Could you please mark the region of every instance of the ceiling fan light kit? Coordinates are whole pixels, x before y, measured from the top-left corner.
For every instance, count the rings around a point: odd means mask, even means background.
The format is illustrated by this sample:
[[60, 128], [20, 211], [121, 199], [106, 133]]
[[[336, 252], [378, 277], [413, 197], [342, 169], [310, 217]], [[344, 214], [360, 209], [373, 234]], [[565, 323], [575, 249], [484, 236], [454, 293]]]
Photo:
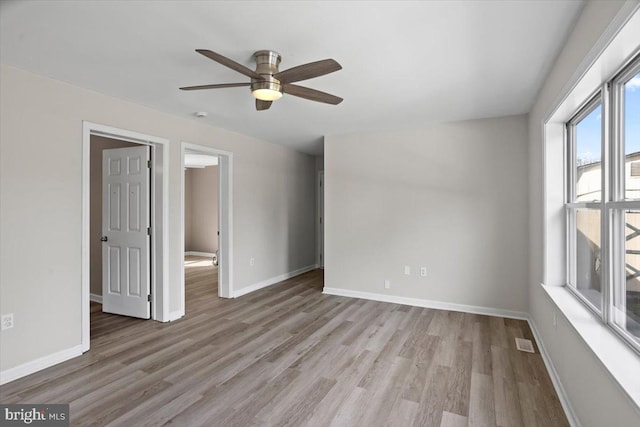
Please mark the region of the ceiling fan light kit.
[[185, 91], [249, 86], [256, 101], [256, 109], [260, 111], [270, 108], [272, 102], [281, 98], [284, 93], [310, 100], [335, 105], [339, 104], [343, 99], [339, 97], [313, 89], [292, 84], [294, 82], [305, 80], [324, 75], [340, 70], [342, 67], [334, 59], [327, 59], [297, 66], [281, 72], [279, 70], [279, 65], [281, 61], [281, 55], [275, 51], [267, 50], [256, 51], [253, 56], [256, 63], [256, 71], [252, 70], [222, 55], [212, 51], [198, 48], [197, 52], [250, 78], [251, 83], [237, 83], [215, 84], [181, 87], [180, 89]]
[[272, 76], [280, 71], [278, 69], [281, 59], [281, 55], [277, 52], [266, 50], [254, 52], [253, 56], [257, 64], [256, 71], [262, 78], [261, 79], [251, 78], [251, 90], [254, 97], [259, 100], [266, 101], [274, 101], [280, 99], [283, 95], [281, 82]]

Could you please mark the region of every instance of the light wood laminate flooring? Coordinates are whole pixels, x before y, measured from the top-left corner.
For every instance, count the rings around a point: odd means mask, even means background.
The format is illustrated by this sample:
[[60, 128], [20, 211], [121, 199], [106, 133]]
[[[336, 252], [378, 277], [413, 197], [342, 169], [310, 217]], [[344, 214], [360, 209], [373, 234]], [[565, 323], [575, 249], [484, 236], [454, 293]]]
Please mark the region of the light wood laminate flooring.
[[164, 324], [102, 313], [99, 303], [91, 306], [91, 350], [79, 357], [0, 387], [2, 403], [70, 403], [72, 425], [179, 426], [564, 426], [568, 424], [537, 348], [535, 355], [515, 350], [514, 337], [534, 339], [525, 321], [322, 295], [322, 271], [316, 270], [231, 301], [217, 297], [217, 275], [208, 258], [186, 258], [186, 317], [177, 321]]

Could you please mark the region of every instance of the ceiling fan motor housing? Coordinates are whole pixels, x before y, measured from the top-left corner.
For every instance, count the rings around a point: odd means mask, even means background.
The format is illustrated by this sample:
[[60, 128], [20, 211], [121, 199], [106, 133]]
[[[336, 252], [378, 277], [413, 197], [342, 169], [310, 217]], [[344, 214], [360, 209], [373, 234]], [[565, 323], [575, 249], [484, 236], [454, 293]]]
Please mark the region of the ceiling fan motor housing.
[[254, 53], [254, 58], [256, 62], [257, 66], [255, 71], [263, 77], [263, 80], [251, 78], [251, 92], [255, 91], [259, 89], [266, 89], [280, 92], [281, 94], [283, 92], [281, 82], [272, 76], [280, 71], [278, 69], [281, 59], [281, 55], [275, 51], [265, 50], [261, 50]]

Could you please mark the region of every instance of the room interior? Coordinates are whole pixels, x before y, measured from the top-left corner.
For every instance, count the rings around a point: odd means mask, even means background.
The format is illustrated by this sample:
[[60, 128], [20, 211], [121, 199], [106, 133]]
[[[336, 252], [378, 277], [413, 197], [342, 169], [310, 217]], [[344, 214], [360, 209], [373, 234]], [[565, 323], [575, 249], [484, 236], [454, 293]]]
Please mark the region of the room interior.
[[[149, 425], [511, 425], [635, 426], [640, 423], [640, 350], [636, 252], [633, 215], [640, 211], [640, 201], [624, 192], [633, 190], [635, 153], [630, 153], [640, 119], [631, 108], [640, 70], [640, 0], [583, 1], [283, 2], [76, 2], [56, 1], [0, 2], [0, 315], [0, 404], [69, 403], [72, 425], [128, 425], [144, 417]], [[101, 312], [102, 293], [101, 150], [142, 142], [151, 145], [148, 293], [149, 320]], [[595, 143], [586, 148], [577, 129], [596, 111]]]
[[217, 265], [218, 239], [219, 226], [218, 221], [219, 197], [219, 170], [217, 157], [198, 154], [186, 153], [185, 158], [185, 211], [184, 215], [185, 221], [185, 256], [189, 255], [214, 258]]

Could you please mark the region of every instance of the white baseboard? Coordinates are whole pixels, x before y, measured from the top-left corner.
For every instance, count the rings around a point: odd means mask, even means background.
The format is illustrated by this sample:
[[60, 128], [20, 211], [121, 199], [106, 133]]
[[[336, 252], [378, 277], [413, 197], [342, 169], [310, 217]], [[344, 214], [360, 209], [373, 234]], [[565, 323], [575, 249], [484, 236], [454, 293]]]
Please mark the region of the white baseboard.
[[239, 297], [280, 282], [287, 279], [297, 276], [317, 268], [317, 264], [313, 264], [269, 279], [247, 286], [233, 292], [233, 298]]
[[48, 355], [9, 369], [0, 372], [0, 385], [2, 385], [55, 365], [78, 356], [82, 355], [82, 345], [77, 345], [77, 346]]
[[205, 252], [193, 251], [186, 251], [185, 254], [185, 256], [197, 256], [208, 257], [212, 257], [216, 254], [214, 253]]
[[530, 319], [528, 314], [524, 312], [514, 311], [489, 307], [467, 305], [429, 300], [366, 292], [356, 291], [338, 288], [333, 288], [325, 286], [323, 290], [324, 294], [341, 296], [371, 300], [406, 305], [444, 310], [461, 312], [526, 320]]
[[90, 301], [95, 302], [102, 304], [103, 300], [103, 299], [102, 295], [94, 294], [95, 293], [90, 293]]
[[551, 359], [547, 352], [541, 337], [532, 318], [528, 318], [528, 322], [533, 334], [541, 355], [554, 387], [570, 425], [573, 427], [582, 427], [571, 405], [565, 390], [560, 380], [559, 376]]
[[168, 320], [166, 321], [171, 322], [177, 320], [183, 317], [184, 317], [185, 313], [184, 310], [176, 310], [178, 311], [170, 312], [169, 315]]

